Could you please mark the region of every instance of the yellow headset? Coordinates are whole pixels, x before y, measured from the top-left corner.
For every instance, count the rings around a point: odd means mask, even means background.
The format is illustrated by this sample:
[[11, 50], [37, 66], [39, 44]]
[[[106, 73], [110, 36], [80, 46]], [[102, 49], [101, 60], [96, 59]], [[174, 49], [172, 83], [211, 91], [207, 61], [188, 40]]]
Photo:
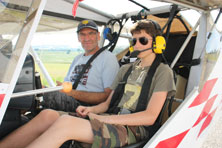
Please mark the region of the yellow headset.
[[162, 54], [163, 52], [166, 48], [166, 42], [164, 37], [162, 36], [156, 36], [154, 41], [153, 42], [153, 52], [157, 54]]
[[[163, 52], [166, 48], [166, 43], [165, 38], [161, 35], [155, 35], [157, 36], [153, 37], [153, 45], [152, 43], [153, 48], [153, 52], [157, 54], [162, 54]], [[154, 27], [157, 31], [161, 32], [161, 28], [159, 24], [155, 21], [151, 20], [149, 20], [154, 26]]]

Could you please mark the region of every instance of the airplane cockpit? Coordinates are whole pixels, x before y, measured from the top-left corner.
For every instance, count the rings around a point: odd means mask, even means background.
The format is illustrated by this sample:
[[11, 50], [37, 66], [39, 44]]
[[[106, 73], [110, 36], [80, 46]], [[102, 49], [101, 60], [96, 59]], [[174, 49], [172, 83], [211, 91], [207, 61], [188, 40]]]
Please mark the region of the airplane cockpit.
[[[131, 36], [129, 32], [130, 25], [142, 19], [148, 19], [156, 21], [160, 26], [163, 35], [166, 41], [166, 48], [163, 54], [163, 62], [167, 64], [174, 71], [177, 90], [176, 95], [172, 98], [168, 98], [161, 113], [160, 121], [162, 125], [168, 124], [175, 117], [174, 113], [188, 102], [187, 100], [198, 93], [205, 88], [205, 85], [219, 58], [220, 51], [222, 46], [221, 36], [221, 32], [215, 27], [220, 16], [221, 12], [221, 4], [210, 6], [205, 3], [201, 4], [197, 4], [192, 1], [186, 2], [178, 0], [174, 4], [166, 1], [163, 6], [149, 7], [148, 2], [132, 1], [134, 0], [125, 1], [127, 6], [136, 5], [136, 11], [128, 11], [114, 15], [104, 12], [87, 5], [87, 1], [80, 2], [75, 9], [77, 16], [73, 16], [70, 11], [74, 11], [73, 3], [76, 1], [68, 0], [61, 0], [57, 1], [49, 0], [41, 0], [37, 2], [30, 0], [21, 2], [16, 0], [11, 1], [5, 0], [0, 0], [0, 76], [0, 86], [7, 88], [7, 91], [3, 89], [8, 99], [3, 102], [0, 97], [0, 110], [1, 114], [0, 123], [0, 139], [27, 122], [37, 115], [44, 107], [44, 99], [40, 93], [31, 93], [32, 90], [42, 89], [43, 85], [47, 87], [56, 87], [54, 82], [41, 59], [39, 49], [34, 49], [31, 43], [37, 33], [54, 33], [66, 30], [74, 34], [77, 26], [79, 22], [85, 19], [92, 19], [99, 25], [99, 29], [101, 33], [100, 47], [107, 47], [102, 50], [109, 50], [115, 54], [119, 62], [120, 66], [135, 61], [135, 57], [130, 57], [133, 50], [131, 43]], [[183, 14], [191, 9], [194, 9], [198, 17], [193, 26]], [[143, 142], [129, 146], [125, 148], [141, 147], [146, 145], [149, 141], [141, 141]], [[216, 20], [210, 16], [210, 10], [217, 10], [220, 8]], [[155, 138], [150, 141], [155, 143]], [[77, 43], [78, 39], [72, 39]], [[218, 42], [217, 46], [212, 42]], [[71, 50], [65, 53], [74, 52]], [[80, 52], [75, 51], [75, 55]], [[153, 147], [152, 142], [149, 146]], [[1, 108], [1, 102], [4, 103]], [[65, 39], [70, 41], [70, 38]], [[29, 91], [29, 94], [24, 92]], [[154, 138], [158, 136], [154, 135]]]

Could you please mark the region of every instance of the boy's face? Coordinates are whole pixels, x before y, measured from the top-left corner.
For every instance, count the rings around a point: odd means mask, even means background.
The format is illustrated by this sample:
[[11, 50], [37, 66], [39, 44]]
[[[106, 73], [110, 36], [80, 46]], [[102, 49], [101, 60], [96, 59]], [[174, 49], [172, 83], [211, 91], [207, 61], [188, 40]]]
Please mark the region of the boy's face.
[[[136, 33], [133, 34], [133, 40], [134, 46], [134, 50], [139, 50], [139, 51], [149, 48], [152, 48], [152, 44], [153, 40], [152, 36], [151, 36], [144, 31], [146, 30], [141, 30], [140, 32]], [[143, 52], [142, 52], [136, 57], [141, 58], [142, 58], [149, 55], [153, 53], [152, 50], [153, 49], [148, 50]]]

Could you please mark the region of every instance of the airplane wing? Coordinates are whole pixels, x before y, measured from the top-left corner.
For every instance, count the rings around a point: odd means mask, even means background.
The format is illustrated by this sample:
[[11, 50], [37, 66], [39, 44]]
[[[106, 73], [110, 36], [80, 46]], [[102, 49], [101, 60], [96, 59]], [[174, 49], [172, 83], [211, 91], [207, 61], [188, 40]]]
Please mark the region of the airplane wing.
[[[132, 13], [130, 9], [123, 4], [122, 9], [127, 10], [123, 13], [115, 14], [116, 13], [103, 12], [110, 3], [116, 3], [117, 6], [119, 2], [115, 0], [113, 1], [99, 1], [104, 8], [103, 10], [100, 10], [98, 6], [94, 6], [92, 2], [84, 1], [80, 2], [77, 11], [75, 18], [73, 17], [71, 13], [73, 6], [74, 0], [48, 0], [44, 9], [43, 14], [37, 29], [37, 32], [56, 31], [69, 29], [77, 26], [78, 22], [84, 18], [87, 19], [92, 19], [98, 23], [96, 24], [102, 25], [106, 24], [110, 19], [115, 18], [121, 17], [126, 12]], [[16, 28], [11, 33], [17, 32], [16, 30], [20, 30], [14, 26], [19, 23], [22, 24], [21, 20], [23, 20], [26, 15], [24, 10], [27, 10], [30, 4], [23, 2], [19, 3], [15, 0], [10, 0], [7, 4], [7, 8], [10, 9], [10, 13], [2, 15], [1, 14], [0, 21], [8, 23], [1, 24], [0, 34], [4, 34], [4, 32], [9, 26]], [[195, 0], [163, 0], [167, 3], [163, 4], [158, 4], [158, 0], [157, 2], [149, 1], [145, 3], [157, 3], [156, 5], [158, 9], [157, 13], [159, 13], [168, 7], [169, 10], [172, 3], [182, 6], [185, 8], [190, 8], [196, 10], [202, 11], [206, 11], [214, 9], [222, 8], [222, 3], [218, 0], [210, 0], [212, 1], [204, 0], [197, 1]], [[129, 0], [121, 0], [132, 8], [135, 7], [135, 4], [130, 4]], [[115, 8], [117, 12], [123, 12], [120, 6], [118, 6]], [[137, 6], [135, 10], [135, 14], [143, 8]], [[148, 9], [155, 9], [153, 6]], [[158, 7], [162, 5], [164, 7]], [[149, 12], [155, 12], [154, 10]], [[145, 2], [144, 0], [141, 1]]]
[[222, 5], [221, 0], [165, 0], [163, 1], [168, 2], [176, 4], [190, 8], [194, 9], [199, 10], [207, 11], [215, 9], [222, 8]]

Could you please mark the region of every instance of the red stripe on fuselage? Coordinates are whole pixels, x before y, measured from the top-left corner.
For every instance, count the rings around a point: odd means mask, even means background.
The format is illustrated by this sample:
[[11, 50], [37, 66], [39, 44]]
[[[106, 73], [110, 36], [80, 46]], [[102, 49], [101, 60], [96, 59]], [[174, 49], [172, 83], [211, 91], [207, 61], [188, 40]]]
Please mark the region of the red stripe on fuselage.
[[193, 127], [197, 125], [201, 120], [207, 116], [208, 116], [209, 113], [218, 95], [213, 96], [211, 99], [208, 100], [203, 109], [198, 119], [194, 125], [193, 126]]
[[198, 137], [199, 137], [201, 133], [202, 133], [204, 129], [208, 127], [212, 120], [217, 108], [216, 108], [209, 114], [208, 115], [202, 126], [198, 135]]
[[1, 107], [1, 106], [5, 96], [5, 94], [0, 94], [0, 109]]
[[216, 79], [209, 80], [205, 83], [203, 88], [199, 94], [194, 100], [189, 107], [189, 108], [192, 107], [196, 106], [201, 104], [207, 100], [208, 100], [208, 99], [213, 88], [218, 78], [214, 78]]
[[189, 129], [177, 135], [172, 137], [159, 142], [157, 146], [155, 147], [158, 148], [177, 148], [180, 143], [189, 131]]

